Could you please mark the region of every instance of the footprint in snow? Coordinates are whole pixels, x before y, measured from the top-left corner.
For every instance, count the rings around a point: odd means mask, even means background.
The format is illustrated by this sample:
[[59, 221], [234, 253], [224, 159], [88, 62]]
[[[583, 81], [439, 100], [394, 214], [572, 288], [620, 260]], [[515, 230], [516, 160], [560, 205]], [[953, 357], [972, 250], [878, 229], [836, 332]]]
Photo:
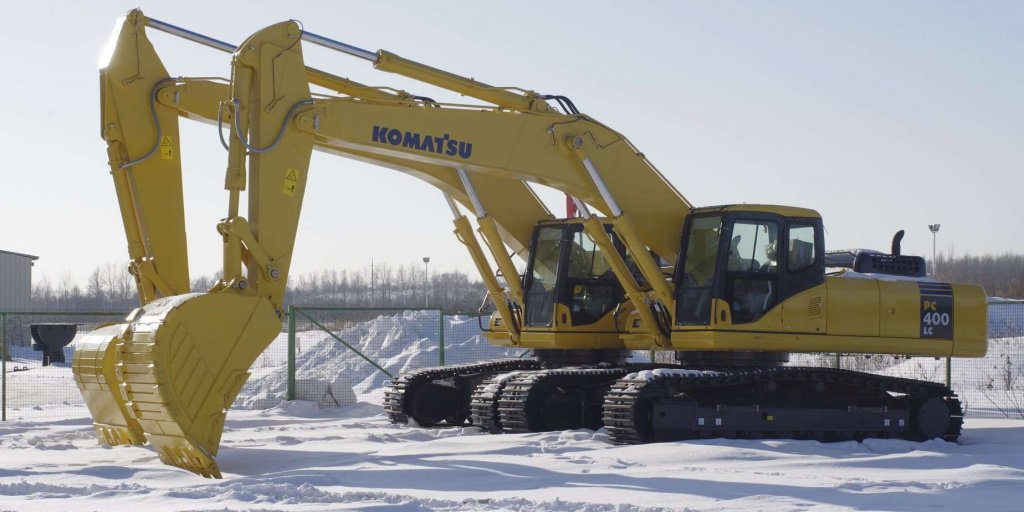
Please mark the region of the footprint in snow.
[[634, 461], [627, 461], [620, 458], [616, 458], [609, 464], [609, 468], [614, 469], [625, 469], [635, 467], [642, 467], [644, 464]]
[[[571, 463], [578, 464], [595, 464], [596, 461], [592, 458], [588, 456], [582, 455], [575, 455], [571, 456], [563, 456], [557, 457]], [[586, 472], [590, 472], [587, 469]]]

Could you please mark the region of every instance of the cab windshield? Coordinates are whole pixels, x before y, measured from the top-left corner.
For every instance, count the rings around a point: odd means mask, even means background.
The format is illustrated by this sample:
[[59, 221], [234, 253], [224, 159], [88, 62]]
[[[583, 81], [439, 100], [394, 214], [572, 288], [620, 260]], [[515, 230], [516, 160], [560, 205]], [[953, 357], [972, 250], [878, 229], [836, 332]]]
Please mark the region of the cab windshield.
[[713, 286], [717, 262], [722, 220], [720, 215], [693, 217], [685, 246], [683, 269], [677, 289], [677, 309], [676, 313], [677, 323], [683, 325], [710, 325]]

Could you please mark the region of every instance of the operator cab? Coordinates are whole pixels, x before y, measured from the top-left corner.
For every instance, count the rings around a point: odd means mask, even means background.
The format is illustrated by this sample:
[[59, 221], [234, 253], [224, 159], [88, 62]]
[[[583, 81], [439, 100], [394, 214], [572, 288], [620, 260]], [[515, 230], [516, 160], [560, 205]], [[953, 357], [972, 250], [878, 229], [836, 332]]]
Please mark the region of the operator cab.
[[[541, 223], [534, 228], [528, 265], [523, 284], [525, 292], [524, 328], [551, 328], [557, 326], [590, 326], [602, 320], [624, 300], [624, 292], [601, 249], [585, 231], [581, 219], [561, 219]], [[625, 248], [613, 232], [611, 226], [606, 224], [605, 228], [620, 254], [625, 255]]]
[[720, 310], [721, 321], [728, 319], [736, 326], [757, 322], [771, 309], [793, 295], [823, 283], [825, 278], [824, 240], [821, 217], [817, 212], [808, 209], [767, 205], [731, 205], [696, 209], [688, 216], [684, 228], [680, 258], [674, 278], [676, 286], [676, 326], [709, 326], [713, 324], [713, 304], [716, 298], [728, 305], [729, 313]]

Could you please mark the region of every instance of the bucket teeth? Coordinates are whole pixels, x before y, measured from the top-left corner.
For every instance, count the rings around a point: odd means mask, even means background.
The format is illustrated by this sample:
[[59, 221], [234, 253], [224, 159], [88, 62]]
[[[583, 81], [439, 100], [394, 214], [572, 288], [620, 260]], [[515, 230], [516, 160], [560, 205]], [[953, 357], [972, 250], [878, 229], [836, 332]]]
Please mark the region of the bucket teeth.
[[94, 331], [76, 353], [74, 365], [76, 379], [95, 421], [95, 429], [101, 440], [111, 445], [152, 443], [164, 463], [176, 466], [209, 478], [222, 478], [214, 458], [218, 451], [227, 411], [247, 379], [249, 367], [280, 331], [280, 321], [266, 298], [228, 293], [174, 295], [153, 301], [132, 315], [130, 323], [105, 327]]
[[157, 450], [161, 461], [166, 464], [182, 468], [207, 478], [222, 478], [219, 468], [212, 456], [182, 438], [174, 438], [162, 436], [153, 437], [153, 443]]
[[140, 436], [138, 432], [134, 432], [125, 427], [123, 427], [94, 423], [93, 428], [102, 442], [110, 446], [127, 445], [140, 445], [145, 444], [145, 439]]

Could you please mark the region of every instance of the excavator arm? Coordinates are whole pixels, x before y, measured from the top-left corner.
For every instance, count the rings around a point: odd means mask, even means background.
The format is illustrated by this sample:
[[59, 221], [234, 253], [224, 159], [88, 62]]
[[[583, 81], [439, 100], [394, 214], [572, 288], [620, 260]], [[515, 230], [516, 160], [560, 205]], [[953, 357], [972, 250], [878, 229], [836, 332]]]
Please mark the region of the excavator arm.
[[[144, 27], [151, 21], [135, 10], [119, 26], [109, 50], [109, 63], [101, 72], [103, 127], [142, 306], [126, 322], [94, 331], [76, 353], [74, 371], [102, 439], [110, 444], [154, 444], [164, 461], [212, 477], [220, 474], [214, 461], [226, 411], [248, 377], [247, 368], [279, 332], [284, 290], [305, 185], [309, 154], [314, 147], [408, 172], [442, 189], [448, 197], [473, 207], [460, 176], [451, 168], [414, 164], [334, 148], [306, 132], [279, 138], [273, 129], [287, 127], [297, 107], [312, 101], [308, 83], [317, 82], [334, 89], [420, 109], [413, 100], [313, 70], [265, 77], [256, 72], [264, 58], [267, 65], [302, 71], [300, 47], [289, 43], [294, 23], [276, 24], [246, 42], [237, 56], [232, 83], [169, 77], [146, 37]], [[206, 294], [189, 294], [177, 116], [215, 122], [219, 101], [240, 96], [263, 108], [235, 109], [224, 116], [233, 128], [244, 129], [248, 137], [231, 137], [226, 184], [229, 194], [228, 215], [217, 225], [224, 241], [224, 278]], [[483, 177], [472, 192], [497, 206], [488, 215], [498, 237], [489, 241], [493, 253], [508, 259], [505, 243], [524, 256], [533, 223], [551, 216], [528, 187], [520, 181]], [[460, 238], [474, 253], [474, 261], [487, 262], [474, 235], [461, 228], [468, 220], [456, 218]], [[489, 270], [488, 290], [500, 305], [504, 294]], [[248, 218], [239, 211], [241, 192], [248, 190]], [[498, 197], [515, 199], [513, 208]]]
[[[105, 53], [108, 60], [100, 75], [102, 125], [101, 134], [108, 144], [108, 158], [125, 230], [132, 272], [136, 277], [139, 299], [145, 304], [160, 296], [169, 296], [190, 292], [185, 232], [178, 131], [175, 112], [156, 108], [155, 95], [160, 87], [174, 83], [150, 43], [141, 32], [140, 13], [132, 13], [122, 23], [122, 29], [115, 32]], [[147, 127], [141, 131], [133, 131], [132, 127]]]

